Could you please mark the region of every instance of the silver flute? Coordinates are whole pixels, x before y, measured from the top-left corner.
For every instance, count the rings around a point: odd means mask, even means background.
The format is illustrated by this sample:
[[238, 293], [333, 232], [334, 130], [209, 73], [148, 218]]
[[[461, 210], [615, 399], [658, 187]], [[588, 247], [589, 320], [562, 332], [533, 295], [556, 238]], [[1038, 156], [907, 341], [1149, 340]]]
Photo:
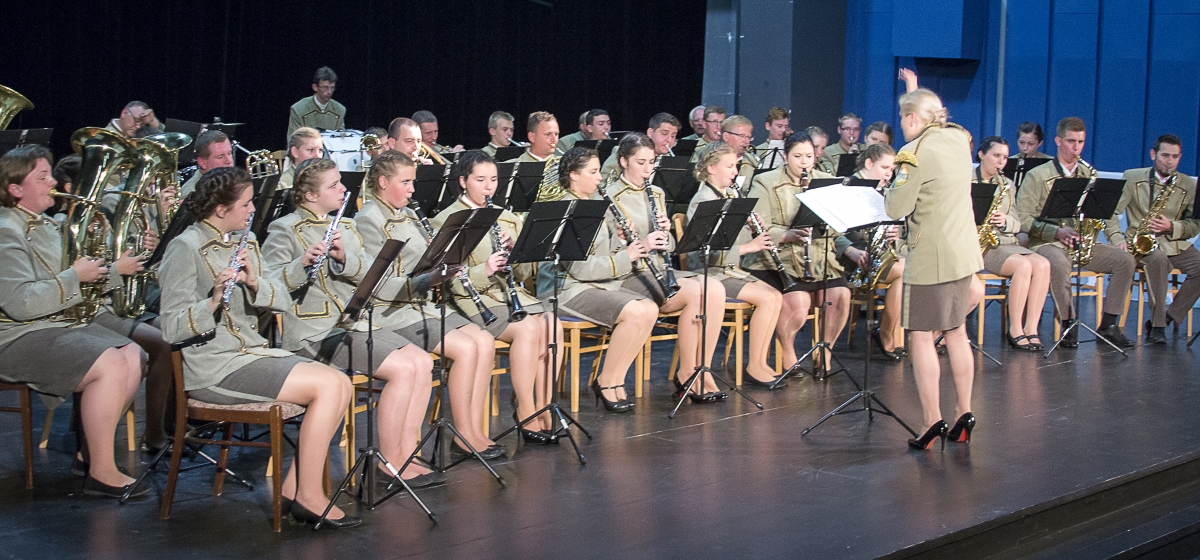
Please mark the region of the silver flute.
[[351, 192], [348, 189], [344, 194], [341, 206], [324, 235], [323, 240], [325, 247], [325, 252], [317, 257], [307, 270], [308, 282], [316, 281], [321, 267], [327, 258], [330, 250], [329, 245], [344, 213], [351, 196]]
[[253, 210], [248, 216], [239, 244], [237, 249], [231, 257], [228, 267], [234, 270], [234, 276], [225, 282], [222, 298], [222, 306], [228, 310], [232, 295], [236, 287], [236, 281], [237, 275], [242, 270], [243, 265], [239, 258], [241, 254], [246, 248], [250, 231], [254, 216]]

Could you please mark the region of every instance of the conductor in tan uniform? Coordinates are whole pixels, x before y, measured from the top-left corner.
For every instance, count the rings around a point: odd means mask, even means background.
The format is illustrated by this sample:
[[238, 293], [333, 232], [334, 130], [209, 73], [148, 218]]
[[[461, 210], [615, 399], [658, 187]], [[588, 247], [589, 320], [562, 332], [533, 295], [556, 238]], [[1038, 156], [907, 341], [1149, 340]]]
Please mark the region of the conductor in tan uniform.
[[901, 128], [907, 143], [896, 156], [897, 171], [886, 195], [886, 212], [892, 219], [906, 219], [908, 255], [903, 279], [905, 284], [902, 324], [911, 332], [911, 352], [915, 377], [927, 430], [921, 438], [909, 440], [910, 448], [928, 449], [935, 438], [947, 436], [947, 426], [941, 413], [939, 389], [940, 365], [934, 343], [935, 331], [943, 332], [948, 350], [957, 393], [955, 412], [960, 418], [948, 434], [957, 440], [967, 441], [975, 422], [971, 409], [971, 394], [975, 363], [964, 326], [970, 307], [970, 290], [975, 273], [984, 267], [977, 242], [970, 193], [972, 177], [970, 134], [957, 125], [946, 123], [947, 113], [937, 95], [927, 89], [918, 89], [900, 97]]

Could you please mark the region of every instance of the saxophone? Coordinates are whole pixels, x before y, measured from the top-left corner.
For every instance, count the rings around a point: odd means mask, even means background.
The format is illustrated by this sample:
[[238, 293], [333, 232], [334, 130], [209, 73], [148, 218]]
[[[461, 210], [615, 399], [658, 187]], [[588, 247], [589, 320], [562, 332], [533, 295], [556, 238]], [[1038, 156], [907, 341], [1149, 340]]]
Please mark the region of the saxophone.
[[896, 253], [892, 242], [887, 239], [887, 231], [888, 225], [879, 225], [875, 229], [867, 249], [870, 265], [867, 269], [859, 268], [853, 273], [849, 281], [853, 288], [874, 291], [878, 283], [885, 277], [899, 257]]
[[1153, 219], [1163, 215], [1167, 205], [1168, 200], [1176, 188], [1176, 181], [1179, 174], [1174, 174], [1165, 187], [1154, 199], [1147, 214], [1141, 221], [1131, 235], [1125, 236], [1133, 241], [1128, 243], [1128, 250], [1136, 257], [1144, 257], [1156, 251], [1159, 247], [1158, 241], [1150, 228], [1150, 224]]
[[[1104, 219], [1086, 218], [1079, 221], [1077, 232], [1080, 237], [1079, 241], [1067, 251], [1067, 255], [1071, 262], [1076, 262], [1081, 266], [1088, 264], [1092, 258], [1093, 249], [1099, 233], [1104, 230], [1106, 225]], [[1083, 166], [1090, 176], [1090, 181], [1084, 191], [1089, 191], [1094, 187], [1097, 177], [1094, 168], [1080, 157], [1077, 164]]]
[[[510, 263], [501, 270], [505, 275], [508, 298], [508, 305], [509, 311], [508, 322], [517, 322], [526, 318], [527, 313], [523, 308], [519, 300], [517, 287], [515, 282], [513, 268]], [[493, 247], [493, 252], [498, 252], [503, 250], [503, 246], [501, 240], [501, 229], [499, 223], [497, 222], [492, 225], [490, 233]], [[491, 196], [486, 196], [486, 207], [492, 207], [492, 200]]]
[[983, 224], [979, 225], [977, 229], [980, 248], [984, 252], [999, 245], [999, 240], [995, 226], [990, 222], [990, 217], [998, 211], [1000, 206], [1010, 187], [1008, 182], [1003, 182], [1000, 189], [995, 195], [987, 213], [987, 217]]

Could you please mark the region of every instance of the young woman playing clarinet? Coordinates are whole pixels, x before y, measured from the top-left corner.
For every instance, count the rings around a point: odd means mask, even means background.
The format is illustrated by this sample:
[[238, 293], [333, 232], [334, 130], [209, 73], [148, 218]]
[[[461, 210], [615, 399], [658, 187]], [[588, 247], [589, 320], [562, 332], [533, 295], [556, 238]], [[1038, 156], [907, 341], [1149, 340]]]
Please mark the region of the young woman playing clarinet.
[[[372, 197], [354, 217], [354, 226], [363, 240], [363, 248], [368, 258], [373, 260], [388, 239], [407, 240], [391, 276], [378, 291], [378, 298], [387, 304], [375, 313], [374, 324], [394, 330], [404, 338], [415, 343], [428, 352], [443, 353], [453, 362], [448, 381], [452, 413], [456, 427], [468, 444], [485, 459], [497, 458], [508, 452], [506, 447], [491, 440], [482, 427], [488, 404], [487, 397], [495, 353], [493, 336], [470, 322], [468, 318], [450, 309], [446, 310], [445, 341], [441, 340], [440, 311], [426, 298], [430, 288], [437, 286], [450, 289], [446, 282], [460, 283], [458, 273], [444, 281], [439, 270], [417, 276], [411, 275], [434, 233], [424, 217], [408, 207], [413, 192], [416, 164], [406, 154], [388, 150], [376, 158], [365, 180], [365, 189]], [[456, 440], [453, 447], [459, 453], [466, 452]]]
[[[678, 389], [683, 390], [682, 382], [689, 378], [697, 365], [709, 365], [717, 342], [726, 296], [725, 288], [717, 279], [708, 280], [706, 348], [700, 348], [701, 279], [693, 273], [672, 271], [668, 256], [675, 246], [675, 241], [670, 232], [670, 221], [665, 213], [666, 203], [665, 195], [661, 188], [650, 185], [649, 180], [655, 169], [656, 154], [654, 142], [643, 133], [629, 133], [622, 138], [617, 148], [620, 176], [600, 190], [601, 196], [612, 200], [614, 217], [628, 225], [630, 231], [622, 235], [627, 243], [634, 243], [640, 238], [651, 253], [639, 262], [648, 260], [662, 277], [658, 278], [647, 270], [650, 266], [639, 266], [636, 274], [623, 282], [622, 286], [656, 302], [662, 312], [679, 311], [678, 342], [680, 365], [675, 381]], [[720, 391], [711, 376], [706, 374], [695, 384], [688, 396], [694, 403], [709, 403], [727, 399], [729, 395]], [[672, 272], [677, 279], [678, 292], [668, 298], [667, 289], [675, 289], [665, 278]]]
[[[489, 236], [476, 246], [467, 259], [468, 275], [484, 306], [497, 318], [489, 325], [485, 324], [481, 312], [460, 284], [454, 286], [455, 304], [459, 311], [497, 339], [510, 344], [509, 357], [511, 377], [516, 402], [515, 421], [529, 417], [548, 402], [553, 386], [553, 372], [559, 371], [559, 364], [549, 364], [549, 348], [552, 317], [535, 298], [524, 289], [523, 283], [535, 276], [533, 264], [509, 265], [508, 255], [521, 230], [522, 220], [511, 212], [504, 209]], [[491, 157], [479, 150], [463, 152], [457, 161], [461, 173], [459, 180], [464, 194], [430, 221], [438, 229], [448, 217], [461, 210], [488, 207], [498, 184], [498, 170]], [[550, 415], [545, 413], [520, 432], [525, 442], [541, 444], [557, 443]], [[558, 340], [563, 340], [562, 324], [555, 324]]]
[[[770, 234], [752, 230], [757, 227], [748, 224], [741, 230], [733, 248], [713, 255], [708, 272], [709, 278], [720, 281], [729, 296], [752, 304], [756, 307], [750, 318], [749, 351], [746, 380], [753, 385], [769, 387], [776, 381], [773, 370], [767, 363], [770, 346], [784, 300], [780, 290], [765, 282], [758, 281], [752, 274], [741, 268], [743, 257], [768, 254], [774, 247]], [[723, 141], [705, 145], [697, 159], [695, 175], [701, 185], [688, 206], [687, 217], [691, 220], [700, 202], [740, 196], [735, 180], [738, 176], [740, 158], [734, 149]], [[703, 263], [701, 254], [688, 255], [700, 267]], [[752, 219], [765, 226], [761, 216], [755, 215]], [[786, 387], [785, 381], [774, 388]]]

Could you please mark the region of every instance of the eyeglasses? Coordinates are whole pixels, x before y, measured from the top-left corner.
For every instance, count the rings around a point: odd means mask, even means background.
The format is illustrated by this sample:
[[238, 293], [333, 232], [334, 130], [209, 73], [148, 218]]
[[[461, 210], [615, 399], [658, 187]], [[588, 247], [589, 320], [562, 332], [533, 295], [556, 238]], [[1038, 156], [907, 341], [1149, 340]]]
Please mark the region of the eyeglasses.
[[704, 122], [711, 124], [715, 124], [719, 125], [724, 121], [719, 119], [717, 120], [705, 120]]
[[722, 134], [729, 134], [747, 140], [752, 140], [752, 135], [742, 134], [730, 131], [722, 131]]

